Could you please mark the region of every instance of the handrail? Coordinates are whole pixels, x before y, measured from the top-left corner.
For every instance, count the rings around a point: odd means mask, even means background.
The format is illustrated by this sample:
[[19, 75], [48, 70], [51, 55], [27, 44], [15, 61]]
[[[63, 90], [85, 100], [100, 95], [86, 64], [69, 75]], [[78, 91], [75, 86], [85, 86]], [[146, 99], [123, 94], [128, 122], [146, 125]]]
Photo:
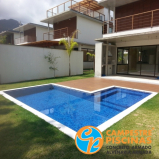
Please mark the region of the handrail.
[[[129, 25], [133, 26], [129, 29], [134, 29], [134, 25], [135, 25], [138, 20], [139, 23], [139, 20], [136, 19], [138, 15], [151, 16], [148, 18], [146, 18], [151, 20], [150, 23], [150, 27], [153, 27], [153, 22], [155, 17], [153, 13], [156, 11], [159, 11], [159, 9], [154, 9], [156, 10], [153, 10], [145, 12], [140, 13], [127, 16], [119, 18], [113, 19], [115, 20], [104, 21], [103, 24], [103, 34], [105, 34], [104, 31], [105, 33], [104, 29], [105, 31], [105, 25], [106, 23], [107, 27], [112, 23], [114, 25], [113, 27], [116, 33], [117, 31], [118, 33], [118, 27], [121, 27], [122, 25], [121, 23], [119, 26], [118, 22], [123, 19], [128, 18], [133, 18], [129, 20], [133, 21], [132, 22], [128, 24]], [[144, 15], [148, 13], [151, 13], [151, 15]], [[148, 23], [149, 21], [145, 19], [144, 18], [143, 16], [143, 20], [146, 20]], [[125, 26], [129, 27], [127, 25]], [[141, 18], [140, 16], [139, 18]], [[124, 21], [123, 23], [125, 23]], [[159, 17], [159, 14], [158, 15]], [[159, 18], [158, 19], [159, 21]], [[122, 24], [122, 21], [121, 22]]]
[[[51, 31], [44, 33], [43, 34], [43, 40], [45, 40], [44, 36], [45, 34], [48, 35], [48, 40], [50, 40], [50, 35], [54, 36], [53, 37], [53, 39], [63, 38], [62, 33], [64, 31], [66, 35], [66, 37], [70, 36], [68, 34], [68, 27], [64, 27], [66, 28], [63, 28]], [[50, 33], [51, 32], [53, 33]]]
[[[105, 21], [105, 14], [101, 13], [102, 12], [91, 10], [90, 8], [84, 7], [82, 4], [81, 6], [80, 3], [73, 0], [69, 0], [65, 2], [52, 8], [51, 8], [46, 11], [47, 17], [48, 19], [48, 16], [49, 18], [48, 13], [51, 13], [52, 15], [52, 16], [60, 13], [65, 11], [70, 8], [71, 9], [76, 11], [81, 12], [81, 11], [83, 7], [83, 10], [87, 9], [87, 13], [89, 9], [89, 14], [86, 14], [89, 16], [95, 18], [99, 17], [97, 18], [100, 20], [101, 20], [101, 16], [103, 17], [102, 20]], [[75, 6], [77, 7], [72, 7], [77, 3], [78, 4], [80, 5]], [[67, 8], [65, 5], [68, 3]], [[54, 9], [56, 12], [57, 13], [54, 13]], [[94, 15], [91, 15], [91, 11], [93, 14]], [[96, 16], [96, 14], [98, 14], [97, 17]], [[61, 5], [61, 9], [60, 7]], [[79, 9], [76, 9], [77, 8]]]
[[21, 37], [17, 38], [15, 38], [15, 44], [19, 44], [27, 42], [32, 42], [36, 41], [36, 37], [34, 37], [26, 35], [26, 36]]

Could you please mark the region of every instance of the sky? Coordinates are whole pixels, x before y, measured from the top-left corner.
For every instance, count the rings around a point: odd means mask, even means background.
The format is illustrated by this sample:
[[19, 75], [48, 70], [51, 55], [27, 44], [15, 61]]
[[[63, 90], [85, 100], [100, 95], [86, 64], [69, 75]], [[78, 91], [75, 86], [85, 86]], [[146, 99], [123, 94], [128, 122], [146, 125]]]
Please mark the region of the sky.
[[[23, 24], [30, 23], [34, 23], [41, 24], [45, 25], [46, 24], [39, 22], [42, 20], [46, 18], [46, 11], [51, 8], [60, 4], [67, 1], [68, 0], [0, 0], [0, 19], [14, 19], [22, 23]], [[76, 0], [78, 2], [82, 0]]]

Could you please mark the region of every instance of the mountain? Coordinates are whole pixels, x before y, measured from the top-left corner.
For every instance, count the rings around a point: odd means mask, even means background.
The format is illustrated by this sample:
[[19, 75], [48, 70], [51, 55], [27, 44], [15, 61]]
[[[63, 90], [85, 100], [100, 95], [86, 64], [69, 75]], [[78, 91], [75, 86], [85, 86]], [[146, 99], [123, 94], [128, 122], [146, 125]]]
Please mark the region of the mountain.
[[8, 30], [11, 30], [19, 26], [19, 22], [13, 19], [5, 20], [7, 19], [1, 19], [0, 22], [0, 32]]

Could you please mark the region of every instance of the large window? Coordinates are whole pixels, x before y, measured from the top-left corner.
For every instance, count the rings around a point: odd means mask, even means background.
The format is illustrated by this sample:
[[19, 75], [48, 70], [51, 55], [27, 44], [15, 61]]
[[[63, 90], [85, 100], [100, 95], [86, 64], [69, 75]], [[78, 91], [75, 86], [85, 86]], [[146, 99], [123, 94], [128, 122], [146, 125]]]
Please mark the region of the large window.
[[118, 48], [117, 53], [117, 73], [124, 74], [140, 75], [147, 76], [158, 76], [159, 74], [159, 46], [142, 46], [138, 47], [134, 47], [122, 48]]

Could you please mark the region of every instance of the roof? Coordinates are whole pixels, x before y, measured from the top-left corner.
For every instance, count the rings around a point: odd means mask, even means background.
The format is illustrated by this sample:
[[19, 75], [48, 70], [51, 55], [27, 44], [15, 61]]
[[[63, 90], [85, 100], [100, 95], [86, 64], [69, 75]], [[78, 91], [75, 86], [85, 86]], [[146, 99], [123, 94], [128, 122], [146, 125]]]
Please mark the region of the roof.
[[[93, 0], [85, 0], [81, 1], [75, 4], [73, 4], [71, 8], [74, 10], [74, 9], [77, 10], [79, 6], [82, 7], [84, 7], [84, 11], [86, 7], [87, 8], [92, 10], [95, 11], [105, 8], [103, 6], [99, 5], [97, 1]], [[82, 12], [83, 12], [82, 8], [81, 11]]]
[[16, 31], [23, 30], [23, 31], [26, 30], [33, 28], [37, 26], [38, 27], [47, 28], [49, 27], [45, 26], [33, 23], [29, 23], [25, 24], [16, 28], [12, 29]]

